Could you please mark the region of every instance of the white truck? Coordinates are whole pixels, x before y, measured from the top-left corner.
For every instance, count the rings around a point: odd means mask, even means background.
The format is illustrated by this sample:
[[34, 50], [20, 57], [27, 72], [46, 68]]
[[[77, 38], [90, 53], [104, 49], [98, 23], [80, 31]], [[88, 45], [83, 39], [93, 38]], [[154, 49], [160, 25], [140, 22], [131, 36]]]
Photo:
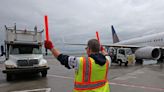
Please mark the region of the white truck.
[[111, 57], [112, 61], [112, 63], [116, 63], [120, 65], [121, 67], [122, 63], [124, 63], [125, 66], [128, 66], [130, 64], [134, 64], [135, 60], [135, 55], [133, 54], [131, 49], [129, 48], [119, 48], [109, 47], [111, 48], [107, 49], [107, 51]]
[[42, 49], [43, 42], [42, 41], [42, 36], [43, 30], [39, 32], [37, 29], [37, 27], [34, 28], [34, 31], [20, 30], [16, 30], [16, 24], [13, 28], [9, 27], [11, 28], [5, 26], [5, 28], [6, 38], [4, 42], [4, 46], [1, 46], [1, 52], [2, 52], [1, 56], [4, 55], [5, 55], [6, 59], [4, 63], [5, 67], [5, 68], [3, 71], [3, 73], [6, 73], [6, 80], [9, 81], [13, 80], [13, 76], [17, 74], [28, 73], [40, 73], [41, 71], [42, 77], [46, 77], [47, 73], [47, 71], [49, 68], [46, 60], [43, 58]]

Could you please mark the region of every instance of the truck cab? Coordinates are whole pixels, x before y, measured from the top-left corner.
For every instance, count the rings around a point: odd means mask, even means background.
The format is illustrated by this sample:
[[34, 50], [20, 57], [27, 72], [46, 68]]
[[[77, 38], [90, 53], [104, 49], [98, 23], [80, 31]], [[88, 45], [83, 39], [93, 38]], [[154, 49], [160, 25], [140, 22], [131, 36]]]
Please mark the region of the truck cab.
[[119, 64], [121, 66], [123, 62], [125, 66], [129, 66], [127, 65], [132, 64], [135, 62], [135, 55], [133, 54], [131, 49], [129, 48], [113, 48], [112, 46], [108, 52], [112, 59], [112, 62], [115, 63]]
[[[43, 57], [42, 50], [42, 43], [43, 45], [42, 38], [42, 30], [41, 32], [37, 32], [36, 28], [34, 31], [20, 30], [13, 29], [9, 28], [6, 27], [6, 39], [4, 42], [4, 46], [5, 47], [1, 46], [3, 54], [5, 54], [6, 59], [4, 63], [5, 67], [5, 70], [3, 70], [3, 73], [6, 73], [6, 80], [8, 81], [12, 80], [14, 75], [18, 74], [29, 73], [41, 73], [42, 75], [42, 77], [46, 77], [47, 73], [47, 71], [49, 68], [47, 62]], [[3, 50], [4, 48], [4, 52]]]

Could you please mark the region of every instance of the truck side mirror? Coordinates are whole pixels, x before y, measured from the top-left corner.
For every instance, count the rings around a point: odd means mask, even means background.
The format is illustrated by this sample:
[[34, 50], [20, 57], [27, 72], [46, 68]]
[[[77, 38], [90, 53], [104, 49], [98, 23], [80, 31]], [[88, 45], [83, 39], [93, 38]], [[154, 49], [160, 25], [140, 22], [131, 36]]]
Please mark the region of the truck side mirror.
[[3, 56], [5, 54], [3, 45], [1, 45], [1, 55], [0, 56]]
[[48, 55], [48, 51], [45, 47], [45, 55], [47, 56]]

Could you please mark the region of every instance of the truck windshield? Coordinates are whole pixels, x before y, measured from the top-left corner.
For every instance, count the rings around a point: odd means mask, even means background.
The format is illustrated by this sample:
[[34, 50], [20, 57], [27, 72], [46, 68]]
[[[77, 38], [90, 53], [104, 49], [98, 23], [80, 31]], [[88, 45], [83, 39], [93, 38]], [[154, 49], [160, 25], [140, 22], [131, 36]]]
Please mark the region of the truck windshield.
[[127, 49], [126, 51], [127, 55], [131, 55], [132, 53], [131, 49]]
[[42, 52], [41, 51], [41, 47], [40, 49], [39, 45], [11, 45], [10, 52], [10, 54], [41, 54]]

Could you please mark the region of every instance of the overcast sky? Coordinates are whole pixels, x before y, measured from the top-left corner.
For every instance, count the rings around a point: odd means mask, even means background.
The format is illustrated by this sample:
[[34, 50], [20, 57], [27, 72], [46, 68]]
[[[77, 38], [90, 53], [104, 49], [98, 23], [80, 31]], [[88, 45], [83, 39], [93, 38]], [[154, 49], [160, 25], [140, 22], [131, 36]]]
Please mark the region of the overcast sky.
[[61, 44], [61, 39], [64, 38], [68, 42], [77, 42], [86, 43], [88, 39], [96, 37], [94, 32], [99, 31], [102, 43], [111, 43], [112, 41], [111, 29], [111, 25], [115, 25], [114, 26], [121, 41], [130, 38], [137, 37], [141, 35], [150, 34], [158, 32], [162, 32], [164, 29], [164, 0], [0, 0], [0, 39], [2, 43], [4, 36], [3, 38], [4, 32], [3, 34], [4, 25], [13, 26], [15, 22], [19, 28], [34, 29], [33, 28], [36, 24], [40, 30], [44, 28], [44, 15], [48, 15], [49, 19], [49, 29], [51, 38], [56, 45]]

